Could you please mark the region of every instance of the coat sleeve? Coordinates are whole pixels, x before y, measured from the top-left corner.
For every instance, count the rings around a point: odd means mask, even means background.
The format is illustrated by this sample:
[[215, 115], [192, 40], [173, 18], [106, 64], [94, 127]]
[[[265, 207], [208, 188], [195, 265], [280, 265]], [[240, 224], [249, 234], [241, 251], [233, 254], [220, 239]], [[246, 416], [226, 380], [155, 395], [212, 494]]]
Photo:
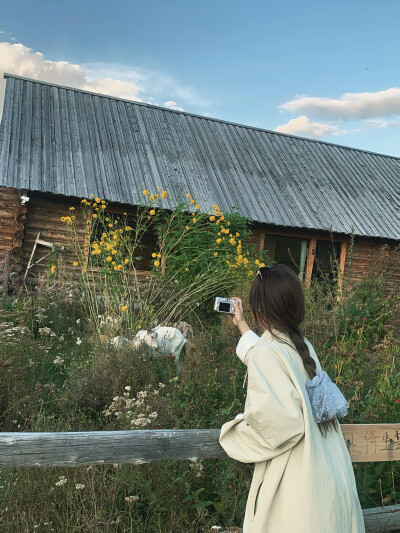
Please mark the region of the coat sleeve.
[[294, 385], [275, 350], [259, 344], [248, 352], [248, 382], [246, 404], [242, 419], [238, 418], [222, 425], [219, 442], [229, 456], [244, 463], [251, 463], [269, 460], [283, 453], [297, 444], [304, 434], [304, 424], [302, 400]]

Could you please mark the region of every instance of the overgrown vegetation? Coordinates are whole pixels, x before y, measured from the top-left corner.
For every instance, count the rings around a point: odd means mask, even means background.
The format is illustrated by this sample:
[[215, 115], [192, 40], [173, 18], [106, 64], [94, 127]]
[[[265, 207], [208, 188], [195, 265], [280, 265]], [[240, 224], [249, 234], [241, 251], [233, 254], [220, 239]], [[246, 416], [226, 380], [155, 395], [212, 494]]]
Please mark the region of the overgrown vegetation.
[[[96, 214], [102, 231], [90, 223], [89, 247], [101, 274], [94, 276], [86, 269], [85, 250], [74, 240], [74, 214], [62, 222], [69, 226], [81, 281], [75, 283], [59, 273], [60, 265], [50, 263], [48, 284], [29, 294], [16, 294], [3, 301], [0, 328], [0, 410], [1, 431], [69, 431], [166, 428], [218, 428], [242, 410], [245, 397], [243, 382], [246, 369], [234, 353], [239, 334], [229, 318], [217, 316], [209, 310], [214, 295], [225, 295], [232, 291], [245, 300], [256, 266], [266, 260], [246, 246], [247, 223], [234, 212], [223, 215], [215, 205], [212, 212], [200, 214], [196, 201], [189, 196], [173, 213], [159, 208], [163, 192], [143, 194], [148, 199], [140, 209], [136, 228], [120, 218], [117, 224], [101, 211], [103, 203], [98, 199], [84, 201], [84, 216]], [[43, 468], [3, 469], [0, 473], [0, 529], [12, 533], [30, 531], [83, 532], [93, 531], [149, 533], [218, 531], [211, 526], [241, 526], [253, 466], [227, 460], [169, 461], [143, 465], [116, 465], [69, 468]], [[307, 306], [306, 336], [314, 344], [322, 364], [351, 402], [346, 423], [400, 422], [399, 295], [386, 289], [387, 271], [400, 261], [398, 250], [376, 263], [376, 267], [358, 285], [346, 276], [341, 293], [334, 280], [321, 280], [306, 290]], [[110, 341], [114, 335], [134, 336], [138, 328], [157, 322], [169, 323], [184, 318], [193, 325], [193, 336], [184, 355], [182, 379], [178, 381], [173, 361], [149, 361], [145, 349], [116, 348]], [[362, 507], [400, 503], [400, 463], [358, 463], [354, 467]], [[139, 282], [135, 273], [141, 257], [140, 241], [128, 236], [140, 232], [142, 222], [146, 230], [150, 221], [158, 236], [150, 283]]]

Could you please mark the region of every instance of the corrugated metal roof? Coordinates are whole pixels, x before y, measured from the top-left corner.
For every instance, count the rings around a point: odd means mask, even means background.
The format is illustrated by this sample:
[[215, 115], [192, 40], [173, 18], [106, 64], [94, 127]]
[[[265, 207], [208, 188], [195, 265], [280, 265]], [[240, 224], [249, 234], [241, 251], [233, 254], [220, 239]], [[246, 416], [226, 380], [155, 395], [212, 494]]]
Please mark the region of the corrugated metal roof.
[[297, 137], [75, 89], [6, 74], [7, 81], [3, 115], [0, 131], [0, 185], [78, 197], [87, 197], [92, 193], [110, 201], [136, 205], [140, 198], [139, 187], [154, 190], [160, 185], [172, 194], [165, 205], [172, 208], [183, 191], [188, 191], [197, 198], [201, 208], [206, 209], [214, 202], [224, 211], [236, 206], [242, 214], [255, 221], [279, 226], [325, 230], [348, 234], [353, 230], [356, 235], [400, 239], [400, 158], [392, 157], [324, 142]]

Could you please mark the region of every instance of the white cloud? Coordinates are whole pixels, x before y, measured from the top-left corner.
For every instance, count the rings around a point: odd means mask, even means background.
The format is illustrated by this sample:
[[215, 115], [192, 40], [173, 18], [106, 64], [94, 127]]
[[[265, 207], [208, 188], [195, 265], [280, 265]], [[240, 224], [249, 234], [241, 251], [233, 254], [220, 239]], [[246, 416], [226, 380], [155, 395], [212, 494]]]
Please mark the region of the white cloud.
[[146, 101], [150, 99], [149, 95], [161, 99], [169, 94], [169, 99], [174, 99], [181, 100], [188, 104], [203, 107], [210, 105], [213, 102], [198, 95], [195, 89], [190, 86], [183, 86], [179, 83], [171, 76], [162, 73], [140, 68], [117, 63], [105, 63], [98, 62], [94, 63], [85, 63], [81, 65], [93, 78], [100, 78], [107, 76], [132, 82], [139, 87], [143, 97]]
[[318, 139], [324, 136], [338, 136], [348, 132], [344, 130], [340, 130], [337, 125], [318, 122], [312, 122], [304, 115], [300, 116], [300, 117], [290, 120], [286, 123], [275, 128], [275, 131], [288, 134], [298, 135], [302, 135], [313, 138]]
[[[100, 93], [136, 101], [146, 101], [158, 105], [153, 96], [146, 94], [152, 92], [158, 99], [169, 95], [179, 97], [193, 104], [201, 104], [203, 101], [192, 88], [180, 87], [171, 77], [161, 74], [132, 68], [126, 65], [110, 63], [74, 64], [64, 61], [54, 61], [46, 59], [42, 53], [36, 52], [20, 43], [0, 42], [0, 115], [2, 110], [5, 85], [5, 80], [2, 76], [3, 72], [14, 74], [26, 77]], [[167, 100], [164, 105], [168, 105], [171, 109], [184, 110], [175, 100]]]
[[164, 106], [168, 107], [174, 110], [180, 111], [184, 111], [184, 109], [182, 107], [178, 106], [176, 102], [174, 101], [166, 101], [165, 103], [164, 101]]
[[347, 119], [359, 119], [363, 120], [376, 117], [389, 116], [400, 113], [400, 88], [390, 88], [385, 90], [376, 92], [350, 93], [345, 93], [338, 99], [304, 96], [298, 96], [293, 100], [283, 103], [280, 107], [281, 109], [297, 113], [306, 113], [312, 116], [328, 120]]

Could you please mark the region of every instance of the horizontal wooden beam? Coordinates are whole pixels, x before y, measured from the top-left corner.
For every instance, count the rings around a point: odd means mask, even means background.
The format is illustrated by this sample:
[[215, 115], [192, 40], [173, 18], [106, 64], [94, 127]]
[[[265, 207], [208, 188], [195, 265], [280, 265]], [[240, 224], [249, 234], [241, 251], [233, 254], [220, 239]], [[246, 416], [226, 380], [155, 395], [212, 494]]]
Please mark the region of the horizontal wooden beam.
[[363, 509], [364, 520], [366, 531], [368, 533], [382, 533], [400, 530], [400, 505], [393, 505], [389, 506], [367, 509]]
[[[45, 433], [0, 433], [0, 467], [51, 466], [75, 466], [79, 465], [125, 463], [138, 464], [170, 459], [190, 459], [223, 458], [227, 456], [219, 443], [220, 429], [192, 429], [190, 430], [143, 430]], [[352, 462], [367, 462], [400, 460], [400, 424], [360, 424], [358, 425], [340, 425]]]

